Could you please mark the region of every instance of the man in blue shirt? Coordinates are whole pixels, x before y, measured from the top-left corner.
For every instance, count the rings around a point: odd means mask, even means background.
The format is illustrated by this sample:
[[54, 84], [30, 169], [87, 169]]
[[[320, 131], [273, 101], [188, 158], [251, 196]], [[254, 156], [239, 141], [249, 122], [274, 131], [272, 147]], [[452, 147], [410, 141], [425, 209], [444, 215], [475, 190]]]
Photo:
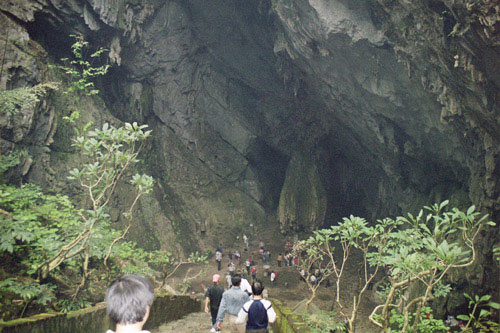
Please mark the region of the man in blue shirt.
[[217, 319], [217, 326], [220, 330], [227, 311], [227, 317], [228, 329], [232, 332], [245, 332], [245, 324], [236, 324], [237, 317], [239, 312], [244, 304], [249, 300], [249, 295], [245, 291], [241, 290], [240, 286], [241, 282], [241, 275], [234, 275], [232, 278], [232, 288], [224, 292], [219, 308]]

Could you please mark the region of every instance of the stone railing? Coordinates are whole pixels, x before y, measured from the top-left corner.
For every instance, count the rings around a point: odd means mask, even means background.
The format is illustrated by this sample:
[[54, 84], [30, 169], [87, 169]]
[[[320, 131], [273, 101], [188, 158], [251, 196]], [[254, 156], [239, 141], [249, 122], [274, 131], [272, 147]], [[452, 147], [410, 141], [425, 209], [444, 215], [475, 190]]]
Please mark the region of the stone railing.
[[[93, 307], [64, 314], [56, 313], [47, 313], [25, 318], [4, 322], [0, 322], [0, 332], [4, 332], [57, 333], [59, 332], [64, 333], [72, 332], [85, 333], [104, 333], [108, 329], [114, 329], [113, 324], [106, 314], [106, 308], [105, 303], [100, 303]], [[179, 319], [187, 314], [200, 311], [201, 307], [200, 300], [187, 296], [157, 296], [151, 309], [149, 318], [144, 329], [153, 329], [165, 323]]]
[[294, 332], [308, 332], [310, 331], [305, 323], [302, 318], [302, 317], [293, 312], [290, 308], [286, 307], [283, 303], [278, 300], [274, 299], [270, 299], [272, 303], [274, 309], [277, 315], [277, 320], [272, 325], [273, 332], [287, 333]]

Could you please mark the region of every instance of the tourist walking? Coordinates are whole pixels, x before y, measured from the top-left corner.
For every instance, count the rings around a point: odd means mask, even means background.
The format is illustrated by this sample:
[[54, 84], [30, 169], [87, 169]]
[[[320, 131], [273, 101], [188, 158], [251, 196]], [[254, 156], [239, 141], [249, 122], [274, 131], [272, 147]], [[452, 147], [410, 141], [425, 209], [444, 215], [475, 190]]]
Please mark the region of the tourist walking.
[[277, 258], [278, 267], [281, 267], [281, 265], [283, 258], [281, 253], [280, 252]]
[[245, 303], [239, 312], [236, 323], [241, 324], [246, 322], [246, 332], [259, 333], [268, 332], [268, 324], [273, 323], [276, 319], [276, 314], [270, 301], [263, 299], [262, 295], [264, 288], [263, 284], [259, 281], [255, 281], [252, 285], [253, 296], [252, 299]]
[[228, 270], [232, 277], [234, 274], [235, 270], [235, 266], [233, 262], [231, 260], [228, 264]]
[[247, 250], [248, 248], [248, 238], [245, 233], [244, 235], [243, 233], [243, 240], [246, 247]]
[[217, 316], [222, 297], [224, 290], [220, 284], [220, 280], [221, 278], [219, 274], [213, 274], [213, 285], [208, 288], [205, 294], [205, 312], [208, 313], [210, 309], [210, 311], [212, 322], [212, 327], [211, 332], [215, 332], [218, 331], [216, 323]]
[[242, 307], [249, 299], [249, 295], [240, 288], [241, 280], [241, 276], [235, 274], [232, 278], [232, 288], [228, 290], [223, 293], [217, 316], [217, 328], [220, 329], [227, 312], [227, 326], [230, 332], [245, 332], [245, 326], [241, 324], [237, 324], [236, 321], [239, 312]]
[[215, 254], [215, 258], [217, 263], [218, 269], [219, 272], [221, 268], [222, 254], [220, 251], [217, 251]]
[[274, 271], [275, 270], [271, 271], [270, 278], [270, 279], [272, 286], [275, 286], [275, 283], [277, 275]]
[[251, 260], [251, 258], [247, 258], [247, 260], [245, 261], [246, 271], [247, 269], [247, 274], [250, 274]]
[[257, 268], [254, 266], [252, 266], [250, 270], [252, 278], [252, 281], [255, 281], [257, 272]]
[[239, 250], [235, 250], [234, 254], [236, 261], [237, 259], [237, 263], [238, 267], [240, 265], [240, 261], [241, 257]]
[[236, 273], [236, 274], [241, 276], [241, 279], [240, 288], [244, 291], [249, 295], [252, 295], [252, 289], [250, 284], [247, 279], [243, 277], [241, 270], [238, 270]]

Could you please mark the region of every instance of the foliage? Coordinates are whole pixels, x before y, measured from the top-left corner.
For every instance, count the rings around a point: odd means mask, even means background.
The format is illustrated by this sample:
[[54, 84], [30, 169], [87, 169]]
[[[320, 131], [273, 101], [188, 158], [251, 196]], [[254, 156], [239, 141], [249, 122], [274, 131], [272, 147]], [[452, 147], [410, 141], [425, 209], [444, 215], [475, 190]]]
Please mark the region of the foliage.
[[[420, 315], [420, 319], [417, 326], [417, 333], [423, 333], [442, 332], [449, 331], [449, 327], [446, 326], [443, 320], [439, 319], [435, 319], [432, 313], [432, 309], [427, 306], [423, 306]], [[405, 322], [405, 316], [401, 313], [396, 310], [397, 309], [392, 309], [391, 312], [389, 332], [401, 332], [404, 326]], [[415, 316], [415, 313], [409, 313], [409, 320], [412, 321]], [[407, 331], [408, 332], [416, 333], [410, 327]], [[377, 320], [381, 320], [378, 317]]]
[[[184, 265], [202, 263], [206, 264], [209, 257], [207, 253], [201, 254], [197, 251], [190, 254], [187, 258], [183, 258], [175, 255], [171, 252], [163, 250], [149, 252], [149, 261], [153, 267], [162, 272], [159, 283], [158, 289], [162, 289], [166, 283], [166, 280], [176, 272], [180, 267]], [[190, 280], [187, 277], [186, 280]]]
[[314, 232], [312, 236], [308, 239], [295, 244], [293, 250], [293, 256], [299, 258], [298, 265], [293, 266], [299, 271], [307, 286], [311, 292], [311, 296], [306, 303], [306, 308], [307, 310], [315, 297], [317, 289], [320, 287], [321, 283], [330, 277], [334, 273], [335, 265], [335, 261], [333, 258], [333, 252], [334, 248], [331, 246], [328, 230], [320, 230]]
[[[129, 183], [135, 187], [135, 196], [129, 208], [123, 215], [128, 221], [128, 225], [121, 234], [103, 233], [109, 222], [109, 216], [106, 211], [116, 187], [127, 169], [138, 162], [137, 157], [142, 147], [142, 143], [148, 138], [151, 132], [145, 130], [147, 125], [138, 126], [136, 122], [132, 124], [126, 123], [123, 127], [117, 128], [106, 123], [101, 128], [89, 131], [86, 136], [79, 136], [74, 141], [74, 145], [79, 148], [86, 161], [82, 167], [71, 170], [69, 178], [78, 182], [91, 209], [80, 211], [81, 229], [77, 235], [59, 248], [58, 252], [43, 263], [40, 268], [44, 277], [61, 265], [65, 260], [83, 254], [83, 274], [80, 286], [83, 287], [87, 277], [89, 260], [93, 256], [103, 260], [105, 267], [112, 254], [113, 247], [124, 238], [131, 226], [133, 217], [133, 210], [139, 198], [151, 190], [153, 183], [152, 177], [140, 174], [135, 174], [129, 178]], [[102, 244], [106, 244], [106, 249], [102, 249]]]
[[[392, 309], [398, 309], [397, 314], [403, 316], [402, 332], [417, 331], [423, 309], [427, 302], [435, 298], [444, 296], [450, 291], [450, 287], [443, 283], [445, 275], [453, 268], [460, 268], [472, 265], [476, 257], [475, 244], [478, 234], [484, 225], [494, 225], [492, 221], [486, 222], [487, 216], [480, 216], [473, 205], [465, 213], [456, 208], [446, 211], [447, 201], [423, 208], [415, 218], [412, 214], [394, 219], [387, 218], [379, 221], [372, 226], [364, 219], [352, 216], [344, 219], [336, 226], [315, 232], [308, 240], [300, 242], [298, 246], [316, 251], [319, 243], [324, 248], [328, 248], [328, 254], [320, 259], [331, 261], [333, 276], [336, 281], [336, 302], [341, 314], [346, 320], [350, 333], [354, 330], [357, 311], [362, 297], [375, 278], [383, 272], [389, 283], [384, 296], [384, 303], [375, 307], [370, 317], [370, 321], [388, 333], [393, 313]], [[350, 313], [346, 312], [346, 307], [342, 304], [340, 283], [343, 277], [345, 264], [355, 251], [361, 255], [360, 285]], [[342, 249], [342, 258], [337, 260], [333, 254], [333, 244], [339, 244]]]
[[61, 299], [56, 302], [56, 307], [58, 308], [61, 313], [67, 313], [72, 311], [76, 311], [84, 308], [89, 307], [93, 304], [89, 301], [87, 297], [82, 295], [83, 296], [79, 297], [75, 300], [65, 299]]
[[99, 91], [95, 88], [95, 84], [92, 80], [107, 73], [110, 66], [107, 64], [96, 66], [95, 62], [101, 62], [101, 56], [109, 50], [101, 48], [94, 52], [89, 51], [89, 44], [82, 35], [69, 35], [76, 41], [72, 44], [71, 48], [73, 55], [73, 59], [66, 58], [62, 58], [63, 65], [58, 65], [54, 67], [61, 69], [68, 77], [70, 85], [69, 89], [64, 93], [75, 93], [80, 92], [87, 96], [97, 95]]
[[[427, 213], [424, 218], [424, 210], [421, 210], [417, 216], [400, 217], [396, 219], [396, 223], [401, 226], [391, 237], [381, 257], [369, 263], [388, 267], [388, 277], [391, 283], [390, 292], [383, 305], [377, 307], [372, 314], [381, 309], [382, 321], [370, 320], [385, 330], [388, 326], [391, 315], [389, 309], [394, 307], [393, 302], [398, 300], [393, 296], [396, 289], [401, 291], [400, 301], [405, 300], [405, 305], [402, 309], [405, 319], [402, 331], [406, 332], [411, 323], [413, 331], [417, 330], [423, 306], [430, 300], [436, 297], [446, 295], [450, 288], [443, 284], [443, 279], [452, 268], [462, 268], [472, 265], [476, 257], [475, 244], [478, 235], [481, 229], [485, 224], [495, 224], [491, 222], [486, 222], [487, 216], [481, 216], [472, 205], [465, 213], [454, 207], [451, 211], [445, 211], [448, 201], [424, 208]], [[419, 286], [424, 290], [419, 294], [412, 294], [404, 292], [412, 286]], [[413, 324], [409, 318], [411, 308], [416, 308]]]
[[[0, 299], [3, 295], [14, 294], [21, 297], [25, 305], [23, 312], [30, 303], [41, 305], [52, 302], [55, 285], [39, 283], [36, 272], [40, 264], [56, 253], [59, 247], [65, 244], [68, 238], [73, 237], [78, 230], [79, 220], [77, 216], [78, 211], [67, 197], [62, 195], [47, 195], [42, 193], [39, 187], [28, 184], [22, 187], [17, 187], [9, 185], [0, 185], [0, 210], [1, 214], [0, 223], [0, 258], [4, 261], [17, 263], [12, 267], [8, 267], [15, 272], [15, 279], [9, 278], [0, 281]], [[76, 266], [76, 261], [66, 262], [68, 268]]]
[[463, 332], [474, 332], [478, 331], [483, 332], [498, 332], [500, 329], [500, 325], [492, 320], [492, 313], [490, 309], [500, 310], [500, 304], [496, 302], [491, 301], [491, 295], [485, 295], [481, 296], [476, 295], [473, 297], [464, 292], [464, 296], [469, 300], [468, 307], [473, 310], [467, 315], [458, 315], [457, 318], [463, 320], [467, 323], [464, 327]]
[[345, 323], [339, 322], [337, 314], [333, 311], [325, 311], [321, 310], [313, 313], [307, 312], [302, 313], [302, 316], [305, 322], [308, 326], [310, 332], [316, 333], [331, 332], [345, 332], [346, 330]]
[[53, 291], [55, 287], [54, 285], [48, 284], [41, 285], [37, 282], [32, 280], [20, 281], [17, 279], [12, 278], [8, 278], [0, 282], [0, 289], [4, 291], [10, 292], [15, 294], [22, 298], [25, 302], [33, 300], [35, 301], [35, 303], [43, 305], [52, 300], [54, 297]]
[[[46, 195], [37, 187], [29, 184], [22, 187], [0, 185], [0, 254], [5, 258], [19, 263], [18, 276], [33, 280], [41, 278], [46, 279], [50, 273], [55, 280], [66, 274], [60, 270], [62, 264], [74, 274], [82, 274], [82, 280], [74, 295], [83, 287], [90, 269], [97, 269], [99, 265], [89, 268], [89, 261], [104, 263], [109, 259], [124, 257], [124, 253], [130, 258], [138, 258], [135, 262], [145, 262], [146, 254], [136, 251], [136, 243], [126, 242], [120, 244], [131, 225], [133, 209], [140, 196], [150, 191], [153, 181], [150, 176], [138, 174], [129, 177], [129, 182], [136, 190], [134, 200], [124, 215], [130, 224], [122, 231], [113, 230], [109, 224], [109, 216], [106, 211], [107, 206], [116, 186], [128, 167], [137, 163], [137, 158], [142, 142], [150, 135], [150, 131], [146, 131], [144, 126], [128, 123], [118, 129], [107, 124], [83, 136], [75, 139], [75, 145], [82, 149], [82, 153], [87, 159], [87, 163], [80, 168], [71, 170], [71, 178], [79, 181], [92, 209], [77, 209], [67, 197], [62, 195]], [[5, 286], [0, 292], [9, 292]], [[122, 267], [115, 267], [120, 271]], [[115, 246], [117, 251], [112, 251]]]
[[22, 262], [28, 275], [34, 275], [38, 266], [45, 260], [56, 252], [58, 248], [63, 245], [67, 238], [73, 236], [79, 224], [77, 215], [79, 211], [75, 209], [68, 197], [61, 195], [44, 195], [38, 186], [28, 184], [22, 187], [0, 185], [0, 208], [3, 213], [3, 217], [0, 221], [0, 251], [12, 254], [24, 254]]
[[19, 278], [8, 278], [0, 281], [0, 301], [1, 299], [3, 304], [5, 296], [11, 294], [22, 298], [22, 304], [23, 308], [20, 317], [22, 317], [28, 305], [32, 302], [39, 305], [44, 305], [53, 300], [55, 296], [54, 293], [55, 286], [51, 284], [41, 284], [34, 280], [29, 279], [23, 280], [19, 280]]
[[17, 88], [9, 90], [0, 91], [0, 113], [10, 117], [22, 110], [34, 108], [42, 96], [46, 95], [48, 91], [58, 89], [58, 85], [53, 82], [46, 82], [48, 83], [39, 84], [29, 88]]
[[0, 176], [2, 175], [8, 170], [20, 164], [22, 160], [28, 156], [28, 152], [26, 150], [22, 150], [20, 151], [14, 151], [8, 154], [6, 154], [0, 155]]

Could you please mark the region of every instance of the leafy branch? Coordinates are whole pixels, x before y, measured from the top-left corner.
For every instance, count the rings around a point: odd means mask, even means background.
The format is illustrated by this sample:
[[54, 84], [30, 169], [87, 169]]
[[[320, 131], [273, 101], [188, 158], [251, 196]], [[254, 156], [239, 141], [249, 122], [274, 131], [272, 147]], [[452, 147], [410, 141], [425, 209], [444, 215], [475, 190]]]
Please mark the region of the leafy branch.
[[[144, 142], [150, 135], [151, 131], [146, 131], [147, 125], [127, 124], [120, 128], [116, 128], [106, 123], [101, 128], [90, 131], [84, 136], [77, 137], [74, 141], [74, 146], [78, 147], [87, 159], [87, 163], [81, 169], [75, 168], [70, 171], [69, 179], [76, 180], [84, 191], [86, 197], [89, 201], [91, 208], [87, 210], [82, 210], [79, 215], [83, 223], [83, 228], [80, 233], [65, 245], [60, 248], [57, 254], [44, 262], [39, 268], [44, 278], [65, 260], [83, 252], [84, 258], [82, 279], [80, 286], [84, 285], [88, 271], [87, 266], [90, 254], [89, 249], [89, 243], [94, 235], [96, 225], [105, 221], [108, 217], [106, 210], [117, 185], [127, 169], [138, 162], [137, 157], [142, 148]], [[130, 207], [124, 215], [127, 219], [129, 225], [124, 232], [112, 241], [104, 258], [106, 263], [114, 246], [120, 240], [124, 238], [130, 227], [132, 220], [134, 207], [141, 196], [151, 190], [154, 181], [150, 176], [137, 174], [132, 177], [130, 182], [136, 189], [135, 197]]]

